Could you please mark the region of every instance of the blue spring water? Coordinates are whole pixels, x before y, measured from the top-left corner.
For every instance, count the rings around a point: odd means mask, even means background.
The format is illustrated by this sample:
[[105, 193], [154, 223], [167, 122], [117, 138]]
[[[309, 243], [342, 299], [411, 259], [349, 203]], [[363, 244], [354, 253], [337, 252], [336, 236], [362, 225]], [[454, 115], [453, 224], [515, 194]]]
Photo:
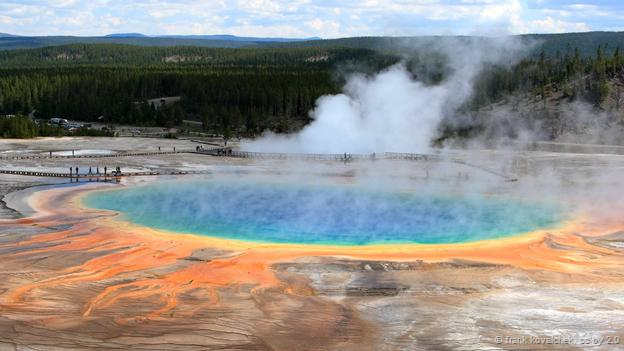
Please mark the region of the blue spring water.
[[120, 212], [125, 219], [138, 224], [164, 230], [224, 238], [260, 242], [347, 245], [359, 245], [401, 243], [439, 244], [460, 243], [505, 237], [553, 226], [563, 220], [563, 210], [551, 204], [530, 203], [477, 195], [463, 196], [441, 196], [372, 190], [345, 185], [316, 186], [259, 182], [195, 181], [191, 182], [172, 181], [115, 190], [90, 193], [84, 200], [87, 206]]

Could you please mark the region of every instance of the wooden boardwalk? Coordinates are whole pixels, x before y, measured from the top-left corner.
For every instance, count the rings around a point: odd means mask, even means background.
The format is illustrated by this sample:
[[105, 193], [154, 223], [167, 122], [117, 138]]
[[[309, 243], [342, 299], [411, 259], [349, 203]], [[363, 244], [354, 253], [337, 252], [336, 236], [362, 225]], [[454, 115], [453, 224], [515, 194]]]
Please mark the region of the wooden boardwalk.
[[291, 160], [330, 161], [343, 161], [387, 159], [417, 160], [422, 161], [438, 159], [438, 155], [428, 154], [398, 153], [364, 154], [314, 154], [292, 153], [272, 153], [240, 151], [227, 147], [217, 147], [213, 148], [200, 150], [194, 149], [186, 149], [171, 151], [135, 152], [104, 154], [78, 155], [58, 155], [50, 154], [11, 156], [1, 156], [0, 160], [21, 160], [44, 159], [81, 159], [129, 157], [138, 156], [153, 156], [189, 153], [216, 156], [223, 156], [239, 158], [264, 159]]
[[215, 156], [223, 156], [239, 158], [262, 159], [291, 160], [331, 161], [345, 161], [389, 159], [415, 160], [422, 161], [439, 159], [439, 156], [432, 154], [398, 153], [393, 153], [349, 154], [351, 153], [335, 154], [295, 153], [275, 153], [257, 152], [232, 150], [231, 148], [213, 148], [213, 149], [198, 151], [197, 153]]
[[126, 153], [104, 154], [78, 155], [73, 156], [71, 155], [56, 155], [52, 154], [51, 157], [49, 154], [41, 155], [8, 156], [0, 157], [0, 160], [20, 160], [43, 159], [71, 159], [98, 158], [110, 158], [121, 157], [142, 156], [165, 155], [169, 154], [190, 153], [195, 153], [195, 150], [178, 150], [180, 151], [150, 152], [134, 152]]
[[74, 173], [50, 172], [32, 171], [20, 170], [0, 170], [0, 174], [18, 175], [23, 176], [45, 177], [68, 178], [76, 179], [115, 178], [133, 176], [153, 176], [176, 175], [208, 174], [213, 173], [209, 171], [173, 171], [157, 172], [153, 171], [139, 172], [124, 172], [114, 175], [110, 173], [106, 174], [101, 173], [99, 174], [95, 173], [77, 174]]
[[[313, 154], [291, 153], [272, 153], [240, 151], [227, 147], [217, 147], [209, 149], [187, 149], [172, 151], [142, 152], [134, 152], [111, 154], [75, 155], [33, 155], [0, 157], [0, 160], [58, 159], [93, 158], [107, 158], [141, 156], [153, 156], [188, 153], [212, 156], [257, 159], [280, 160], [325, 161], [351, 162], [356, 161], [393, 160], [447, 162], [459, 164], [477, 169], [503, 178], [508, 181], [517, 181], [514, 176], [501, 172], [457, 158], [449, 158], [434, 154], [400, 153], [387, 152], [378, 154], [374, 153], [370, 154]], [[75, 178], [101, 178], [106, 176], [102, 174], [74, 174], [58, 172], [19, 170], [0, 170], [0, 174], [7, 174], [46, 177]], [[202, 174], [207, 172], [199, 171], [157, 172], [152, 171], [148, 172], [132, 172], [124, 173], [119, 176], [148, 176], [169, 175]], [[110, 173], [106, 177], [111, 177]]]

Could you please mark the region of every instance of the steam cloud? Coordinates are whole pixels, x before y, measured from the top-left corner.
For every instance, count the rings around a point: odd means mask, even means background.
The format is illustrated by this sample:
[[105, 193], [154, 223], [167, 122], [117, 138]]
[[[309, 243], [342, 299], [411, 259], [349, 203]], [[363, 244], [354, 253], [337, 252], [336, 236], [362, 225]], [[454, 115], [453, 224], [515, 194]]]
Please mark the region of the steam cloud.
[[448, 73], [444, 81], [436, 85], [427, 85], [409, 72], [404, 63], [397, 64], [371, 77], [356, 75], [349, 78], [341, 94], [320, 97], [314, 110], [309, 113], [314, 121], [297, 134], [285, 136], [267, 133], [260, 138], [242, 144], [243, 149], [251, 151], [303, 153], [339, 153], [406, 152], [423, 153], [428, 150], [442, 120], [453, 113], [472, 96], [474, 79], [486, 64], [509, 64], [527, 47], [513, 38], [428, 38], [417, 43], [405, 42], [406, 56], [416, 55], [420, 52], [437, 53], [447, 58]]

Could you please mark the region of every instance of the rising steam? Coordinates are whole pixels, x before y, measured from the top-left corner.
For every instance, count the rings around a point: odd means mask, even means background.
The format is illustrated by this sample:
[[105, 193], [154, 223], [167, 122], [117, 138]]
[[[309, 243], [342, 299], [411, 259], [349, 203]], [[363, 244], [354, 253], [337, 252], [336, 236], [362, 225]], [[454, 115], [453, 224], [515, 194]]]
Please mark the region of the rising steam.
[[409, 152], [422, 153], [428, 150], [442, 120], [452, 114], [473, 95], [473, 81], [485, 65], [510, 63], [524, 46], [512, 39], [476, 38], [429, 38], [406, 50], [406, 58], [421, 51], [438, 53], [447, 58], [446, 77], [440, 84], [427, 85], [409, 71], [403, 63], [395, 65], [373, 76], [355, 75], [350, 77], [341, 94], [324, 96], [318, 99], [316, 108], [309, 113], [314, 121], [297, 134], [284, 136], [268, 133], [253, 141], [243, 143], [243, 149], [252, 151], [303, 153], [336, 153]]

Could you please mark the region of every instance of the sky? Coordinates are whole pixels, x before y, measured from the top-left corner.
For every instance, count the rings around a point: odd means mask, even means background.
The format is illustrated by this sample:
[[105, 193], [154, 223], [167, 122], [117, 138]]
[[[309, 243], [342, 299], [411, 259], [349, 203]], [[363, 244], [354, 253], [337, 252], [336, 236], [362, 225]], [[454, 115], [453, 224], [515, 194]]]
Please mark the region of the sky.
[[211, 0], [207, 1], [147, 0], [88, 0], [0, 0], [0, 32], [22, 35], [67, 35], [94, 36], [118, 33], [138, 32], [149, 35], [178, 34], [194, 35], [217, 34], [230, 34], [242, 36], [285, 37], [299, 38], [316, 36], [327, 38], [358, 36], [465, 35], [497, 35], [535, 33], [577, 32], [598, 30], [617, 31], [624, 30], [624, 0], [569, 1], [559, 0], [310, 0]]

